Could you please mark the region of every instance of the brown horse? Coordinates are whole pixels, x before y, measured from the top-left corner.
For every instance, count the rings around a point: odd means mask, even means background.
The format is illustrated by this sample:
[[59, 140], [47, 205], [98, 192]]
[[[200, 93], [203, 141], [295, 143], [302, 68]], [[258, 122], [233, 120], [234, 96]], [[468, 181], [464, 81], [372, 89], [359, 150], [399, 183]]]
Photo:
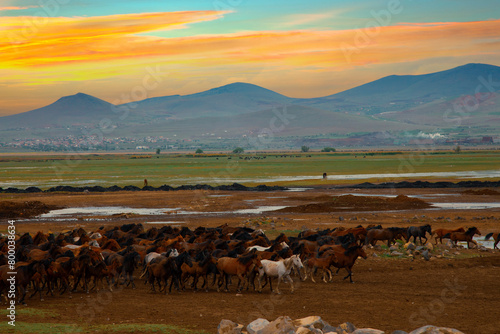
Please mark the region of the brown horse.
[[387, 246], [389, 247], [393, 244], [396, 239], [401, 238], [405, 238], [406, 234], [406, 228], [388, 227], [390, 228], [378, 229], [372, 229], [367, 232], [365, 240], [365, 245], [372, 244], [370, 245], [374, 246], [378, 240], [387, 240]]
[[476, 245], [477, 248], [477, 244], [473, 239], [474, 235], [476, 234], [481, 235], [480, 231], [475, 227], [471, 227], [465, 232], [455, 232], [449, 233], [442, 237], [444, 238], [448, 237], [449, 238], [454, 242], [456, 247], [458, 241], [466, 241], [467, 243], [468, 249], [470, 249], [470, 243], [472, 243]]
[[335, 252], [336, 260], [332, 265], [338, 268], [337, 273], [341, 268], [345, 268], [349, 274], [343, 278], [345, 279], [349, 278], [351, 283], [354, 283], [352, 279], [352, 268], [354, 264], [358, 257], [367, 258], [367, 255], [362, 246], [353, 246], [343, 252]]
[[181, 283], [181, 287], [184, 291], [184, 282], [189, 276], [193, 276], [192, 288], [196, 291], [198, 290], [197, 286], [200, 275], [204, 280], [202, 287], [202, 290], [204, 287], [208, 293], [208, 276], [210, 272], [210, 265], [216, 266], [218, 260], [209, 253], [205, 254], [201, 253], [199, 261], [192, 261], [192, 267], [186, 263], [182, 263], [181, 268], [182, 273], [180, 283]]
[[316, 283], [314, 278], [314, 274], [317, 269], [321, 269], [323, 272], [322, 276], [322, 280], [327, 284], [326, 275], [327, 273], [329, 278], [328, 282], [332, 281], [332, 274], [329, 268], [336, 260], [336, 255], [334, 251], [327, 251], [323, 256], [319, 258], [315, 257], [312, 257], [304, 261], [303, 264], [305, 268], [305, 276], [304, 280], [307, 279], [309, 272], [312, 282]]
[[465, 232], [465, 229], [462, 227], [452, 230], [450, 229], [437, 229], [433, 231], [433, 235], [435, 235], [435, 239], [437, 245], [437, 243], [438, 237], [442, 245], [442, 240], [446, 234], [456, 232]]
[[494, 243], [494, 249], [498, 249], [497, 245], [500, 241], [500, 233], [490, 233], [485, 236], [485, 240], [489, 240], [492, 236], [493, 237]]
[[[259, 270], [259, 274], [262, 275], [264, 274], [260, 256], [254, 251], [249, 253], [241, 256], [237, 258], [225, 257], [219, 258], [217, 262], [217, 267], [220, 276], [218, 285], [217, 290], [219, 291], [223, 283], [223, 278], [225, 281], [225, 292], [229, 291], [228, 289], [229, 275], [236, 275], [238, 278], [238, 282], [237, 291], [241, 293], [241, 285], [242, 281], [246, 279], [249, 273], [255, 266]], [[259, 281], [259, 291], [263, 290], [260, 284], [260, 279]]]

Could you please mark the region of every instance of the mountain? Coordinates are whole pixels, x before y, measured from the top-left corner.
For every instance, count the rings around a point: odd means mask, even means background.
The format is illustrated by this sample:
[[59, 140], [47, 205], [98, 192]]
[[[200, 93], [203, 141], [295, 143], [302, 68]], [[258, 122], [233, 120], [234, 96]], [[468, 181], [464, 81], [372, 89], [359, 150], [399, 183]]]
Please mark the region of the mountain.
[[[0, 117], [0, 143], [7, 138], [37, 138], [60, 137], [69, 135], [82, 136], [90, 128], [101, 128], [104, 120], [107, 128], [102, 134], [125, 137], [141, 138], [154, 135], [168, 137], [175, 133], [177, 138], [202, 140], [208, 136], [219, 138], [240, 138], [245, 135], [251, 136], [277, 125], [275, 111], [286, 106], [296, 117], [279, 132], [273, 131], [273, 136], [317, 136], [321, 137], [338, 135], [351, 136], [375, 132], [434, 131], [440, 128], [454, 134], [458, 126], [470, 126], [477, 135], [494, 134], [498, 127], [500, 112], [498, 94], [491, 94], [495, 90], [499, 90], [500, 67], [483, 64], [468, 64], [447, 70], [423, 75], [391, 75], [336, 94], [310, 99], [291, 98], [256, 85], [238, 82], [194, 94], [156, 97], [117, 106], [92, 96], [81, 93], [64, 97], [47, 106], [17, 115]], [[459, 111], [465, 107], [464, 97], [472, 95], [480, 101], [466, 117]]]
[[[293, 99], [256, 85], [238, 82], [208, 90], [203, 92], [183, 96], [179, 95], [151, 98], [134, 103], [134, 109], [139, 111], [146, 117], [156, 118], [157, 117], [170, 117], [176, 119], [181, 119], [203, 117], [208, 117], [229, 116], [247, 113], [266, 109], [293, 101]], [[124, 108], [132, 104], [125, 104]]]
[[39, 128], [54, 127], [69, 126], [81, 124], [94, 124], [105, 118], [116, 114], [112, 111], [117, 107], [112, 104], [92, 96], [82, 93], [77, 94], [60, 98], [55, 102], [44, 107], [23, 113], [0, 118], [0, 129], [25, 127], [26, 128]]
[[493, 78], [493, 82], [500, 82], [500, 67], [491, 65], [472, 63], [447, 70], [423, 75], [391, 75], [339, 93], [325, 97], [305, 100], [299, 103], [329, 110], [343, 110], [351, 113], [374, 114], [389, 111], [400, 111], [413, 108], [422, 104], [438, 101], [452, 100], [464, 95], [473, 95], [478, 92], [489, 93], [492, 89], [499, 90], [498, 85], [492, 87], [483, 83]]

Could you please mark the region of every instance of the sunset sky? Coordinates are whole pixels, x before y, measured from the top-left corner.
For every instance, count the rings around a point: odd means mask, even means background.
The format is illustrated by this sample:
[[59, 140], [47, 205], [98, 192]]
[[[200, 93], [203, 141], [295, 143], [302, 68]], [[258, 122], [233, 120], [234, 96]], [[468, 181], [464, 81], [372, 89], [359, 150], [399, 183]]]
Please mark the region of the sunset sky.
[[292, 97], [313, 97], [329, 95], [392, 74], [420, 74], [438, 71], [473, 62], [500, 65], [500, 7], [497, 0], [386, 0], [382, 1], [308, 0], [186, 0], [182, 1], [168, 0], [51, 0], [0, 0], [0, 116], [27, 111], [50, 104], [62, 96], [83, 92], [113, 103], [122, 103], [150, 97], [194, 93], [234, 82], [253, 83]]

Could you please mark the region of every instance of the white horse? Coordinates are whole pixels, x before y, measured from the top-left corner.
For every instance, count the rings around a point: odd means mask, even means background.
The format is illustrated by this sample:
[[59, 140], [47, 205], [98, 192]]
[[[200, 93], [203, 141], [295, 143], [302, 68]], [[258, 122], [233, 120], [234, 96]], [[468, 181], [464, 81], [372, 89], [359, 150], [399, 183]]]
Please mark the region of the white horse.
[[[247, 252], [252, 250], [255, 249], [258, 251], [271, 251], [271, 248], [273, 248], [273, 246], [269, 247], [265, 247], [256, 245], [257, 246], [251, 246], [246, 249]], [[287, 243], [286, 245], [286, 242], [282, 242], [278, 245], [282, 247], [280, 248], [283, 249], [289, 247]]]
[[[293, 281], [290, 276], [290, 274], [292, 267], [296, 267], [300, 274], [300, 269], [304, 267], [298, 255], [294, 255], [289, 258], [282, 260], [277, 261], [265, 260], [261, 260], [262, 265], [264, 269], [264, 272], [269, 279], [271, 291], [273, 291], [271, 282], [273, 277], [277, 277], [278, 281], [276, 289], [276, 293], [280, 294], [279, 287], [281, 280], [287, 280], [290, 284], [292, 294], [294, 291]], [[259, 279], [259, 283], [261, 284], [262, 275]]]
[[177, 257], [179, 254], [177, 250], [177, 249], [174, 248], [166, 252], [160, 253], [162, 254], [155, 252], [151, 252], [146, 255], [144, 259], [143, 265], [145, 266], [155, 259], [159, 258], [160, 257]]

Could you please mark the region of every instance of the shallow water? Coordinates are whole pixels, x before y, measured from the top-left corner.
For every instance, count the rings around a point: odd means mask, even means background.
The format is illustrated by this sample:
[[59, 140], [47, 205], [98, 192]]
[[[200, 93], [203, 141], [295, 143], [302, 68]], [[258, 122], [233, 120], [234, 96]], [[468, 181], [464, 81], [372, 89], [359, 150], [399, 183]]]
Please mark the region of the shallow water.
[[431, 204], [437, 208], [443, 209], [464, 210], [474, 210], [483, 209], [500, 208], [500, 203], [490, 203], [478, 202], [470, 203], [472, 202], [467, 203], [454, 202], [450, 203], [433, 203]]
[[61, 216], [74, 215], [98, 215], [109, 216], [117, 214], [122, 214], [129, 213], [141, 215], [159, 215], [168, 214], [169, 211], [174, 211], [178, 208], [162, 208], [158, 209], [154, 208], [142, 208], [120, 207], [78, 207], [76, 208], [68, 208], [53, 210], [48, 213], [40, 215], [39, 218], [49, 218]]
[[[413, 173], [396, 173], [374, 174], [328, 174], [328, 180], [351, 180], [380, 179], [384, 181], [393, 180], [404, 178], [414, 178], [443, 177], [471, 179], [478, 178], [500, 178], [500, 170], [488, 170], [486, 171], [439, 172]], [[206, 184], [230, 184], [234, 183], [259, 184], [274, 182], [309, 180], [321, 180], [323, 175], [298, 175], [294, 176], [276, 176], [249, 178], [216, 178], [202, 177], [190, 178], [166, 177], [161, 179], [161, 184], [166, 184], [174, 186], [183, 185]], [[43, 188], [47, 188], [62, 185], [75, 186], [90, 185], [110, 186], [117, 183], [142, 185], [143, 179], [122, 179], [118, 176], [110, 176], [108, 180], [96, 180], [92, 179], [68, 180], [55, 179], [45, 180], [26, 180], [6, 179], [0, 182], [0, 187], [4, 188], [9, 187], [13, 187], [24, 188], [32, 186]], [[289, 191], [304, 191], [309, 188], [293, 188]], [[0, 170], [7, 172], [8, 167]]]

